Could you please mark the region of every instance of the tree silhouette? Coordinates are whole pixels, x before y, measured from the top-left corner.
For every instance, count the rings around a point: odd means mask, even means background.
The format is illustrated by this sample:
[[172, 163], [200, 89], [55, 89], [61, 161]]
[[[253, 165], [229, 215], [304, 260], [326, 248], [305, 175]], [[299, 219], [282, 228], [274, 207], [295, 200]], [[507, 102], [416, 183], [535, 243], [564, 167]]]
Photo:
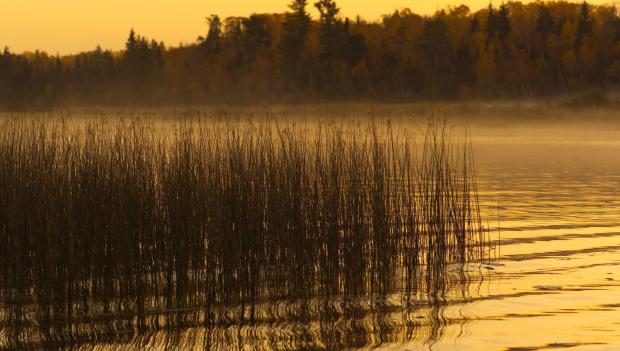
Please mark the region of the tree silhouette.
[[507, 4], [503, 3], [499, 8], [496, 18], [496, 25], [497, 35], [499, 36], [500, 40], [505, 41], [512, 28], [509, 17], [509, 9]]
[[[280, 68], [280, 76], [285, 86], [287, 81], [294, 86], [301, 87], [306, 76], [301, 61], [303, 50], [310, 30], [311, 22], [311, 18], [306, 10], [307, 4], [307, 0], [293, 0], [289, 7], [291, 12], [287, 13], [282, 25], [282, 33], [280, 43], [278, 47], [278, 61]], [[292, 87], [286, 86], [287, 89]]]
[[575, 38], [575, 46], [576, 50], [580, 49], [583, 43], [584, 37], [590, 33], [592, 29], [592, 22], [590, 17], [590, 13], [589, 6], [587, 2], [583, 2], [580, 7], [579, 18], [577, 24], [577, 28]]
[[422, 53], [422, 66], [426, 68], [425, 73], [425, 81], [431, 98], [436, 98], [441, 91], [445, 95], [450, 95], [454, 92], [448, 91], [450, 88], [451, 74], [453, 71], [452, 49], [447, 26], [440, 16], [436, 16], [425, 23], [419, 43], [420, 52]]
[[537, 11], [535, 28], [536, 32], [540, 33], [545, 37], [552, 33], [554, 29], [555, 25], [554, 24], [554, 20], [548, 8], [544, 3], [540, 3], [538, 7], [538, 11]]
[[242, 103], [361, 99], [399, 100], [551, 96], [597, 89], [615, 89], [620, 82], [620, 19], [614, 6], [564, 2], [510, 2], [473, 12], [465, 6], [452, 7], [428, 16], [418, 15], [406, 9], [393, 12], [374, 22], [342, 18], [335, 0], [319, 0], [312, 3], [321, 15], [314, 21], [307, 12], [308, 0], [291, 0], [287, 14], [259, 14], [221, 19], [215, 15], [207, 17], [208, 33], [194, 44], [168, 47], [130, 30], [123, 50], [115, 52], [98, 47], [94, 50], [66, 56], [50, 56], [43, 52], [13, 53], [7, 48], [0, 52], [0, 109], [43, 109], [76, 104], [97, 105], [204, 103]]
[[221, 47], [222, 23], [218, 15], [212, 15], [206, 19], [209, 26], [208, 34], [204, 41], [204, 45], [208, 54], [215, 54], [219, 52]]
[[329, 65], [335, 58], [339, 49], [339, 47], [340, 21], [337, 16], [338, 16], [340, 10], [337, 6], [334, 0], [320, 0], [314, 4], [320, 14], [319, 40], [321, 45], [321, 57], [325, 64]]

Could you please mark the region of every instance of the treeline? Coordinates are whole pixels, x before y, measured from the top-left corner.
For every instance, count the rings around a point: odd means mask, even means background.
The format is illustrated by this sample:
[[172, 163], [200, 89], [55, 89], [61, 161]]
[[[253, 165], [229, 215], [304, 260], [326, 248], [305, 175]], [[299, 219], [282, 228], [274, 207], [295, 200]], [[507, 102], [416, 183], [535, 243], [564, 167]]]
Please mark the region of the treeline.
[[[172, 48], [137, 35], [132, 30], [122, 53], [99, 49], [71, 56], [55, 57], [39, 52], [16, 55], [5, 49], [0, 56], [0, 108], [46, 107], [75, 104], [120, 105], [124, 104], [285, 102], [366, 99], [389, 100], [454, 99], [551, 96], [591, 89], [609, 89], [620, 81], [620, 19], [614, 6], [564, 2], [511, 2], [473, 12], [463, 5], [439, 11], [432, 16], [421, 16], [406, 9], [383, 16], [381, 21], [373, 22], [342, 17], [335, 0], [319, 0], [312, 4], [305, 0], [293, 0], [285, 14], [260, 14], [222, 19], [214, 15], [207, 18], [208, 31], [193, 44]], [[308, 11], [309, 6], [315, 6], [320, 14], [318, 19], [311, 18]]]

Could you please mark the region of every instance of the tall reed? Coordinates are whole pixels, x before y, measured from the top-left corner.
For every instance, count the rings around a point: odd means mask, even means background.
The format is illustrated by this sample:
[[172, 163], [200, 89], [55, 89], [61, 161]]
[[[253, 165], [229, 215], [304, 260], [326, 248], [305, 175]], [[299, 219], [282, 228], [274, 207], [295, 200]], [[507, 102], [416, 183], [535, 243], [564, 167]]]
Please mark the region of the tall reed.
[[[0, 299], [9, 333], [0, 333], [0, 345], [17, 345], [35, 340], [49, 344], [65, 335], [84, 338], [78, 326], [111, 316], [122, 321], [115, 328], [138, 331], [196, 325], [209, 326], [227, 321], [242, 325], [256, 322], [261, 304], [272, 301], [310, 301], [316, 298], [382, 296], [396, 290], [409, 305], [421, 294], [433, 299], [446, 288], [449, 265], [488, 258], [488, 240], [479, 215], [473, 160], [468, 144], [453, 144], [444, 122], [432, 120], [416, 140], [415, 133], [386, 123], [362, 122], [326, 122], [297, 125], [291, 123], [188, 120], [160, 124], [130, 120], [68, 122], [12, 119], [0, 124]], [[36, 324], [37, 336], [20, 334], [30, 323]]]

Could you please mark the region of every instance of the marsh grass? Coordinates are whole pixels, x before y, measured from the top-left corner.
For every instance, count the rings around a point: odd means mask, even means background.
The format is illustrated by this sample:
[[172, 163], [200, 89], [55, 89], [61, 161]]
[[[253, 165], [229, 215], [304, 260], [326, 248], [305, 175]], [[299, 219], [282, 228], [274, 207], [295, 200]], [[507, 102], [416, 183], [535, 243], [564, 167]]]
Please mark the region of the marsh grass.
[[[408, 130], [377, 122], [322, 122], [301, 124], [258, 121], [187, 120], [158, 124], [132, 119], [77, 121], [11, 119], [0, 124], [0, 287], [3, 330], [0, 344], [10, 347], [31, 343], [84, 342], [118, 334], [118, 330], [136, 334], [149, 330], [218, 325], [250, 325], [265, 317], [265, 303], [281, 301], [296, 302], [296, 318], [302, 321], [309, 319], [311, 300], [336, 298], [381, 297], [397, 291], [405, 305], [412, 305], [422, 296], [435, 301], [451, 284], [446, 277], [453, 264], [489, 259], [489, 241], [480, 217], [471, 147], [466, 140], [456, 144], [448, 133], [445, 123], [433, 118], [425, 129]], [[82, 328], [90, 324], [96, 337]], [[113, 324], [100, 323], [113, 318]], [[35, 334], [23, 331], [34, 328]]]

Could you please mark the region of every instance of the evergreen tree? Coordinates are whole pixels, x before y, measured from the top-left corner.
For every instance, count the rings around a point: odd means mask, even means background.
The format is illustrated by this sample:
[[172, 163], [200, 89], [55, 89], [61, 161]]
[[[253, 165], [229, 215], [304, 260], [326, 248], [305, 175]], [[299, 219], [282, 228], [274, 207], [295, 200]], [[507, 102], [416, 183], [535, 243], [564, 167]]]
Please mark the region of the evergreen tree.
[[426, 86], [429, 88], [430, 97], [435, 99], [439, 95], [448, 96], [453, 94], [452, 76], [453, 68], [452, 47], [447, 26], [441, 17], [435, 16], [425, 22], [424, 28], [422, 33], [418, 47], [422, 54], [422, 65], [426, 68], [424, 73]]
[[487, 14], [486, 36], [486, 40], [487, 44], [494, 38], [497, 32], [498, 28], [498, 24], [497, 15], [495, 10], [492, 4], [489, 4]]
[[243, 31], [243, 41], [242, 45], [246, 54], [251, 61], [257, 54], [259, 52], [270, 47], [272, 42], [272, 34], [266, 19], [265, 15], [258, 15], [254, 14], [248, 18], [242, 19]]
[[289, 7], [291, 12], [287, 13], [283, 23], [281, 39], [278, 49], [278, 60], [281, 76], [283, 81], [291, 81], [297, 84], [301, 84], [303, 74], [301, 74], [302, 68], [300, 62], [301, 57], [310, 29], [311, 19], [306, 10], [307, 4], [307, 0], [293, 0]]
[[320, 45], [320, 50], [319, 61], [321, 68], [319, 74], [322, 91], [329, 96], [335, 96], [343, 82], [343, 77], [339, 76], [336, 67], [337, 61], [342, 48], [341, 34], [342, 28], [341, 22], [338, 16], [340, 10], [337, 6], [334, 0], [320, 0], [314, 3], [320, 14], [318, 38]]
[[504, 4], [501, 5], [498, 10], [495, 10], [491, 4], [490, 4], [488, 8], [487, 27], [487, 43], [494, 38], [497, 37], [502, 41], [504, 41], [511, 30], [511, 26], [509, 16], [509, 10], [508, 5]]
[[583, 43], [584, 37], [589, 34], [592, 30], [592, 19], [590, 18], [590, 14], [589, 5], [584, 1], [580, 7], [580, 12], [578, 21], [577, 26], [577, 30], [575, 36], [575, 49], [578, 50], [580, 49]]
[[507, 4], [503, 3], [499, 8], [496, 18], [496, 26], [497, 34], [500, 40], [504, 42], [512, 29], [509, 17], [509, 8]]
[[207, 20], [209, 27], [208, 33], [205, 41], [204, 42], [205, 47], [208, 54], [215, 54], [219, 52], [221, 48], [222, 27], [222, 23], [218, 15], [211, 15]]
[[133, 51], [137, 46], [137, 41], [136, 34], [133, 28], [130, 31], [127, 41], [125, 46], [126, 52], [133, 52]]
[[548, 7], [544, 3], [540, 3], [538, 7], [538, 12], [537, 12], [535, 28], [536, 32], [541, 33], [545, 37], [553, 32], [554, 28], [554, 21]]
[[338, 50], [339, 40], [338, 42], [339, 37], [340, 21], [338, 18], [338, 14], [340, 10], [337, 6], [334, 0], [320, 0], [315, 3], [315, 6], [318, 10], [320, 14], [319, 40], [321, 45], [322, 50], [321, 55], [324, 62], [328, 64], [334, 59]]
[[340, 58], [344, 60], [348, 65], [353, 66], [361, 61], [363, 58], [367, 49], [365, 43], [364, 37], [357, 33], [352, 33], [350, 29], [350, 22], [348, 18], [344, 21], [343, 30], [341, 34], [340, 43]]

